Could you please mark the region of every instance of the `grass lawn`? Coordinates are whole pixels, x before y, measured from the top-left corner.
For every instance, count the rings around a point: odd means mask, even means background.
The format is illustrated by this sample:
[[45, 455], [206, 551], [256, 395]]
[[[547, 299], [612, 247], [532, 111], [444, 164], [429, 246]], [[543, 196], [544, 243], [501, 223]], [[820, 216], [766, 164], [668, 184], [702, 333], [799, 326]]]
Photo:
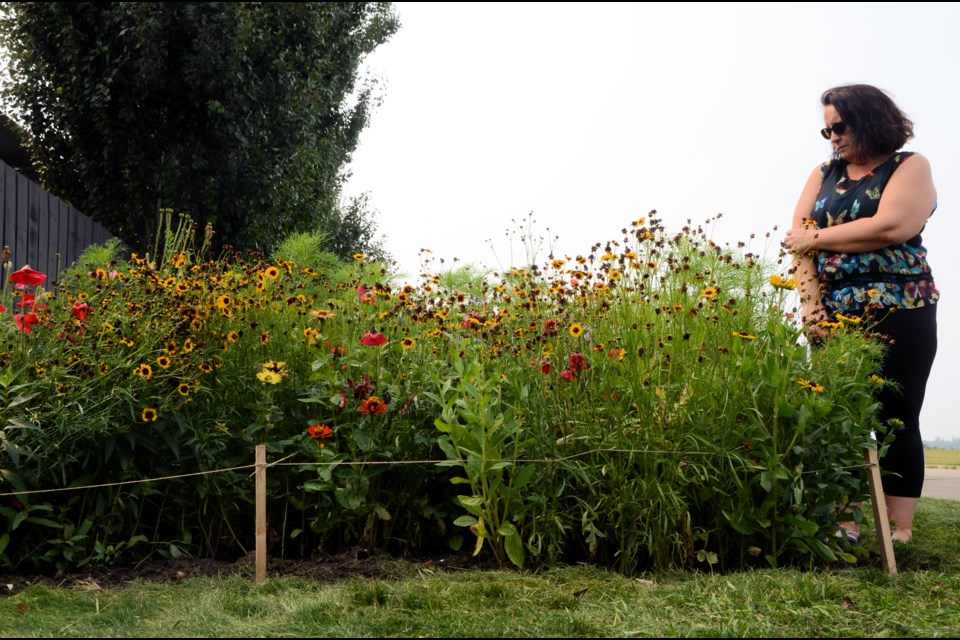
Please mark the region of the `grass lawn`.
[[928, 448], [924, 450], [925, 463], [927, 466], [946, 467], [951, 467], [955, 468], [960, 467], [960, 449], [932, 449]]
[[876, 556], [876, 541], [868, 528], [858, 550], [865, 557], [856, 567], [760, 569], [729, 574], [674, 572], [627, 577], [588, 566], [570, 566], [539, 572], [449, 570], [422, 563], [400, 563], [395, 579], [352, 578], [326, 583], [300, 578], [272, 578], [258, 587], [249, 574], [213, 578], [188, 578], [174, 584], [138, 580], [124, 587], [105, 589], [87, 581], [68, 587], [32, 586], [14, 595], [0, 598], [0, 637], [625, 637], [629, 636], [848, 637], [958, 637], [960, 625], [960, 501], [926, 499], [921, 504], [916, 523], [916, 539], [908, 545], [896, 547], [900, 575], [886, 575]]

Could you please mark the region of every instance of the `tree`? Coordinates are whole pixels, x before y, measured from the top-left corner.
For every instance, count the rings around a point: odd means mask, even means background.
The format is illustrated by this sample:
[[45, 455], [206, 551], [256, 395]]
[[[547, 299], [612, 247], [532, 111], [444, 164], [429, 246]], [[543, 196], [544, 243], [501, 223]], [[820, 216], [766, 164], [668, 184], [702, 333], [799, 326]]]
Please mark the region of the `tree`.
[[190, 214], [200, 227], [213, 221], [219, 243], [267, 251], [291, 231], [322, 230], [332, 237], [344, 215], [338, 206], [345, 168], [368, 118], [375, 86], [357, 81], [361, 60], [395, 33], [399, 24], [390, 3], [363, 2], [259, 3], [252, 2], [164, 3], [6, 2], [0, 30], [11, 60], [8, 98], [27, 129], [27, 142], [44, 187], [76, 206], [136, 248], [145, 249], [153, 236], [160, 207]]

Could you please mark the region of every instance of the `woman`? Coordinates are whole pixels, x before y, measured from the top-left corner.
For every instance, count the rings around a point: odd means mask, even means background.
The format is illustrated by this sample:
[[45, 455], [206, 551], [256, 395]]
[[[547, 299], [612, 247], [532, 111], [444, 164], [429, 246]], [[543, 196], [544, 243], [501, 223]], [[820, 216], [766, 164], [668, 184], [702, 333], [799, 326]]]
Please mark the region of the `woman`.
[[[913, 135], [912, 123], [884, 92], [872, 86], [859, 84], [832, 88], [822, 95], [825, 128], [820, 133], [833, 144], [834, 158], [813, 170], [802, 192], [783, 245], [794, 254], [804, 322], [809, 327], [840, 314], [871, 317], [876, 332], [889, 338], [880, 376], [896, 385], [885, 385], [880, 395], [882, 425], [895, 418], [904, 424], [881, 462], [888, 514], [894, 526], [893, 539], [902, 543], [912, 539], [912, 525], [924, 478], [923, 446], [918, 423], [927, 381], [937, 347], [935, 304], [939, 297], [919, 234], [937, 205], [929, 162], [921, 155], [899, 150]], [[843, 523], [852, 541], [860, 534], [856, 523]]]

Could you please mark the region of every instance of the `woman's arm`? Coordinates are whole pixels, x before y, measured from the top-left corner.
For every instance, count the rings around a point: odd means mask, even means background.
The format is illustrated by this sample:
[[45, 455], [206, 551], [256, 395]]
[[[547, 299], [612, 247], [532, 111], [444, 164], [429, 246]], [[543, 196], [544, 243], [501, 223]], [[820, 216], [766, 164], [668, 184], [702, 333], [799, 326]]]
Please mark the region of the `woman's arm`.
[[881, 197], [877, 213], [872, 217], [860, 219], [822, 229], [804, 229], [797, 226], [788, 231], [784, 243], [788, 249], [804, 254], [812, 250], [824, 250], [848, 253], [866, 252], [907, 241], [921, 231], [932, 211], [936, 201], [936, 195], [929, 163], [922, 155], [915, 154], [902, 162], [901, 166], [893, 173]]
[[[812, 257], [808, 254], [794, 251], [793, 265], [794, 269], [794, 277], [798, 280], [797, 288], [801, 304], [801, 317], [804, 324], [808, 325], [828, 319], [821, 300], [818, 275]], [[793, 231], [814, 230], [804, 224], [804, 220], [812, 213], [821, 184], [821, 169], [818, 165], [809, 176], [796, 206], [793, 218], [792, 229], [788, 231], [788, 238]]]

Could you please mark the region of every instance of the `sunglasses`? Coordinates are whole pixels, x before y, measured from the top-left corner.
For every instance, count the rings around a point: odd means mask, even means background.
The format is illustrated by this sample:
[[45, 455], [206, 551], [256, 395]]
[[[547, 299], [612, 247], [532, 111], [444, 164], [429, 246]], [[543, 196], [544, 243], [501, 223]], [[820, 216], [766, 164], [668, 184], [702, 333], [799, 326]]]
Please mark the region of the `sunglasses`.
[[831, 126], [832, 127], [827, 127], [820, 130], [821, 135], [828, 140], [831, 138], [831, 134], [834, 133], [841, 136], [847, 131], [849, 125], [844, 122], [838, 122]]

